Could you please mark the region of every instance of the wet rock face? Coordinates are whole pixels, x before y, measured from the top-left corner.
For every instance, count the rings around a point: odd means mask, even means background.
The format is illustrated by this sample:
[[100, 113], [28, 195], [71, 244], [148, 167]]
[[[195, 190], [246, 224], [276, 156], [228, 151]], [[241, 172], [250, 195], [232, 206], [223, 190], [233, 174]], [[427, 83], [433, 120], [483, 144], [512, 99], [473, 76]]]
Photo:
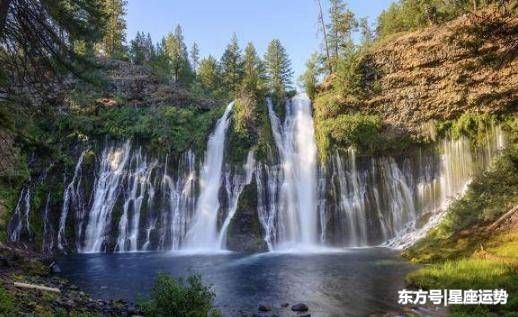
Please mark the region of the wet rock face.
[[267, 246], [262, 237], [262, 231], [257, 212], [257, 204], [256, 183], [254, 179], [252, 183], [246, 186], [241, 194], [237, 211], [230, 225], [227, 237], [227, 248], [234, 251], [243, 252], [258, 252], [267, 251]]

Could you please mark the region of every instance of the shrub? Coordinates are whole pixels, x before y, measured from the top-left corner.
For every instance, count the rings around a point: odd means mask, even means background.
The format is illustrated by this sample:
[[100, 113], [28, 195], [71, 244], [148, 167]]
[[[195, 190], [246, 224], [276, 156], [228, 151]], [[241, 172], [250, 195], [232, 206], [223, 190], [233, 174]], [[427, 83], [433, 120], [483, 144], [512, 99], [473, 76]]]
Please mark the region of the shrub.
[[345, 148], [352, 146], [365, 151], [374, 151], [378, 146], [381, 141], [380, 131], [382, 122], [380, 117], [371, 115], [355, 114], [342, 114], [335, 118], [322, 121], [318, 129], [317, 137], [320, 152], [324, 154], [328, 152], [330, 146], [337, 146], [341, 148]]
[[0, 315], [2, 316], [6, 316], [15, 315], [16, 311], [14, 301], [14, 299], [4, 288], [0, 287]]
[[170, 316], [181, 317], [205, 317], [209, 316], [213, 317], [220, 316], [220, 312], [214, 309], [213, 304], [215, 294], [212, 288], [204, 285], [199, 275], [191, 275], [185, 280], [181, 278], [176, 280], [166, 274], [160, 273], [157, 278], [151, 293], [151, 298], [139, 301], [139, 305], [146, 316], [159, 317], [166, 317]]
[[163, 106], [156, 108], [146, 108], [122, 107], [103, 109], [96, 116], [92, 116], [76, 114], [63, 116], [59, 125], [64, 134], [73, 136], [84, 135], [98, 137], [106, 136], [117, 139], [126, 139], [130, 138], [149, 142], [151, 148], [160, 151], [171, 151], [175, 153], [182, 153], [193, 146], [199, 153], [204, 148], [206, 137], [216, 121], [222, 113], [223, 107], [219, 107], [206, 111], [195, 108], [182, 108], [171, 106]]
[[472, 0], [447, 1], [435, 0], [400, 0], [393, 3], [379, 15], [377, 31], [379, 38], [383, 38], [391, 34], [418, 29], [426, 26], [432, 23], [441, 23], [451, 20], [468, 11], [471, 7]]

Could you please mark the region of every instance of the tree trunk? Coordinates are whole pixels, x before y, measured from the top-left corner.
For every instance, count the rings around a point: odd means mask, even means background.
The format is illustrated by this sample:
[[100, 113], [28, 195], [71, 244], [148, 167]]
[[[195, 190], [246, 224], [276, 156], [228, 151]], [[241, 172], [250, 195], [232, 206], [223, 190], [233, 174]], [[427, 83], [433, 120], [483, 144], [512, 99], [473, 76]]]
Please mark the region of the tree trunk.
[[327, 65], [330, 73], [332, 73], [333, 72], [331, 64], [331, 59], [328, 45], [327, 32], [323, 15], [323, 11], [322, 6], [320, 0], [316, 0], [319, 7], [319, 19], [322, 26], [324, 41], [327, 59]]
[[4, 32], [4, 29], [8, 12], [9, 6], [11, 2], [11, 0], [0, 0], [0, 36], [2, 36]]

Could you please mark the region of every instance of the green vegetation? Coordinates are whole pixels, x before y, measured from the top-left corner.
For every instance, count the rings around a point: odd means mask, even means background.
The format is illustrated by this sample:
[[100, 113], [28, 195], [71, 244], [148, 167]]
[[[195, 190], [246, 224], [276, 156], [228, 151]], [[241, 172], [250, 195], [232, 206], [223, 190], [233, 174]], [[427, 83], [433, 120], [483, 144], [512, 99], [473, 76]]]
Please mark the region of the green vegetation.
[[328, 152], [331, 144], [342, 148], [346, 148], [350, 146], [354, 146], [363, 150], [374, 150], [381, 141], [381, 119], [376, 116], [367, 116], [359, 114], [343, 114], [331, 120], [326, 120], [319, 122], [318, 134], [319, 148], [322, 157]]
[[203, 152], [207, 135], [217, 119], [221, 116], [223, 108], [219, 107], [208, 111], [204, 111], [193, 108], [180, 108], [172, 106], [163, 106], [155, 108], [142, 108], [128, 107], [106, 108], [101, 109], [97, 115], [88, 114], [84, 115], [63, 115], [60, 119], [59, 125], [61, 130], [68, 131], [68, 135], [73, 137], [83, 135], [98, 137], [107, 136], [117, 139], [132, 139], [148, 143], [150, 148], [159, 152], [172, 152], [178, 154], [192, 147], [199, 152]]
[[204, 285], [199, 275], [191, 275], [185, 280], [182, 278], [176, 280], [165, 274], [159, 274], [156, 280], [149, 299], [140, 299], [139, 304], [145, 316], [158, 317], [174, 316], [181, 317], [214, 317], [222, 315], [213, 306], [215, 294], [211, 288]]
[[378, 37], [382, 39], [392, 34], [419, 29], [434, 24], [444, 23], [470, 11], [475, 11], [486, 6], [496, 4], [503, 4], [503, 6], [508, 6], [510, 10], [516, 9], [510, 4], [506, 4], [502, 1], [490, 0], [464, 0], [452, 1], [430, 0], [400, 0], [391, 4], [389, 8], [383, 11], [378, 18], [378, 25], [377, 29]]
[[126, 12], [125, 7], [128, 1], [124, 0], [101, 0], [102, 13], [106, 19], [106, 23], [104, 31], [104, 35], [100, 43], [98, 43], [98, 50], [102, 50], [104, 55], [117, 58], [122, 58], [126, 56], [126, 50], [124, 45], [126, 38], [126, 22], [124, 17]]
[[285, 49], [279, 40], [275, 39], [270, 42], [267, 49], [264, 60], [265, 60], [265, 64], [269, 91], [282, 100], [286, 95], [287, 91], [291, 88], [292, 81], [291, 80], [293, 73], [289, 59]]
[[518, 131], [518, 117], [513, 114], [502, 114], [498, 115], [485, 113], [466, 112], [456, 119], [437, 122], [436, 127], [436, 132], [439, 137], [445, 137], [449, 136], [457, 139], [463, 136], [468, 137], [472, 142], [474, 147], [478, 147], [486, 143], [486, 139], [491, 135], [491, 129], [494, 129], [499, 124], [504, 130], [508, 131], [511, 138], [510, 143], [514, 145], [516, 136], [516, 131]]
[[518, 149], [516, 143], [497, 160], [491, 170], [478, 177], [471, 183], [465, 196], [452, 204], [444, 220], [423, 239], [403, 253], [414, 262], [432, 264], [408, 275], [407, 279], [410, 284], [420, 288], [459, 289], [507, 289], [510, 302], [503, 306], [460, 306], [452, 308], [453, 315], [458, 316], [469, 314], [476, 316], [485, 316], [490, 312], [505, 314], [518, 311], [518, 234], [513, 231], [490, 232], [485, 229], [503, 214], [518, 204]]
[[0, 315], [5, 316], [14, 315], [17, 313], [15, 305], [15, 300], [4, 288], [0, 286]]
[[507, 316], [514, 316], [510, 313], [518, 311], [518, 301], [516, 296], [518, 292], [518, 235], [510, 233], [501, 235], [484, 242], [484, 250], [479, 251], [470, 256], [430, 265], [408, 275], [407, 280], [410, 284], [418, 288], [427, 289], [505, 289], [509, 295], [507, 305], [489, 306], [451, 306], [450, 311], [453, 316], [486, 316], [490, 313], [495, 313]]

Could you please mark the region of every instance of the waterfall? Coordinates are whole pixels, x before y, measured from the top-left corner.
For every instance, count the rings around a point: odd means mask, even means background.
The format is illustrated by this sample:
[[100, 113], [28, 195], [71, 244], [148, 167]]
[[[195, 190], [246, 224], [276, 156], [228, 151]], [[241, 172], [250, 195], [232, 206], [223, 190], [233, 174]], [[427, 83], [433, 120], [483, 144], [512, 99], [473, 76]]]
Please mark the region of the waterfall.
[[[163, 250], [169, 249], [174, 250], [180, 249], [187, 231], [195, 206], [196, 169], [195, 164], [196, 160], [193, 152], [189, 150], [183, 157], [179, 165], [179, 170], [176, 182], [174, 181], [173, 177], [168, 174], [167, 167], [167, 159], [166, 166], [162, 180], [162, 190], [167, 207], [161, 216], [161, 223], [164, 225], [160, 235], [159, 247]], [[151, 219], [149, 226], [153, 231], [157, 220]], [[150, 233], [151, 229], [147, 234], [147, 243], [149, 246]], [[167, 241], [170, 241], [170, 246], [167, 246]]]
[[[318, 244], [317, 187], [317, 160], [311, 104], [309, 98], [303, 93], [293, 98], [286, 103], [286, 118], [282, 125], [274, 111], [271, 101], [268, 102], [268, 110], [275, 142], [279, 155], [281, 170], [277, 171], [273, 168], [263, 168], [267, 173], [266, 177], [267, 199], [264, 192], [259, 192], [259, 217], [266, 235], [266, 241], [269, 246], [277, 249], [306, 248], [314, 247]], [[258, 174], [258, 183], [263, 183], [261, 170]], [[269, 200], [269, 206], [265, 206], [265, 200]]]
[[49, 212], [50, 208], [51, 196], [49, 192], [47, 195], [45, 207], [43, 217], [43, 229], [42, 250], [43, 254], [51, 254], [54, 247], [54, 234], [51, 221], [49, 217]]
[[421, 150], [415, 155], [399, 157], [358, 158], [355, 149], [350, 149], [343, 154], [335, 153], [330, 163], [328, 180], [322, 186], [329, 186], [330, 198], [320, 197], [319, 200], [328, 200], [320, 210], [322, 240], [328, 245], [343, 247], [383, 245], [398, 248], [406, 247], [425, 235], [428, 230], [438, 224], [451, 202], [464, 192], [472, 177], [487, 168], [494, 158], [505, 145], [505, 136], [497, 126], [489, 132], [485, 143], [479, 150], [474, 149], [469, 139], [462, 137], [458, 139], [444, 139], [438, 144], [437, 149], [425, 153]]
[[85, 153], [83, 150], [77, 162], [75, 167], [73, 176], [70, 182], [66, 188], [63, 195], [63, 202], [61, 216], [60, 215], [58, 234], [57, 241], [59, 250], [64, 250], [66, 243], [66, 239], [65, 235], [66, 225], [67, 216], [71, 206], [78, 208], [78, 204], [81, 200], [80, 187], [81, 181], [81, 177], [80, 172]]
[[139, 234], [141, 209], [144, 203], [146, 195], [151, 198], [146, 201], [150, 204], [154, 195], [154, 189], [151, 180], [151, 175], [158, 162], [156, 161], [148, 162], [146, 158], [142, 156], [142, 149], [140, 148], [135, 154], [131, 156], [130, 165], [130, 169], [127, 175], [127, 187], [124, 196], [123, 213], [119, 222], [119, 234], [115, 250], [120, 252], [129, 251], [133, 252], [138, 250], [138, 240]]
[[223, 115], [218, 121], [214, 132], [210, 135], [205, 156], [205, 160], [200, 175], [200, 194], [197, 200], [196, 209], [192, 225], [187, 234], [187, 248], [213, 251], [219, 249], [217, 234], [217, 226], [218, 214], [220, 209], [219, 192], [222, 181], [222, 174], [226, 134], [230, 121], [230, 114], [234, 103], [230, 103], [227, 107]]
[[221, 249], [226, 249], [226, 241], [228, 228], [237, 210], [239, 198], [245, 186], [251, 183], [255, 167], [254, 151], [250, 151], [247, 156], [247, 160], [243, 167], [245, 175], [237, 173], [232, 178], [230, 171], [227, 171], [225, 179], [228, 207], [228, 212], [224, 222], [223, 223], [219, 233], [218, 243]]
[[94, 186], [93, 203], [88, 214], [88, 221], [85, 233], [84, 245], [81, 252], [87, 253], [100, 252], [105, 250], [111, 223], [112, 210], [115, 204], [120, 191], [119, 185], [124, 177], [124, 169], [129, 159], [131, 146], [129, 140], [122, 146], [114, 146], [105, 148], [102, 155], [100, 170]]
[[492, 126], [481, 149], [473, 151], [471, 142], [468, 138], [462, 137], [456, 140], [443, 140], [440, 145], [440, 162], [438, 177], [434, 178], [430, 177], [430, 168], [426, 166], [420, 170], [425, 174], [420, 176], [417, 188], [416, 203], [421, 206], [420, 214], [430, 217], [423, 226], [418, 227], [415, 220], [408, 222], [404, 228], [396, 233], [394, 237], [384, 243], [384, 245], [397, 248], [405, 248], [426, 235], [429, 230], [439, 224], [452, 201], [464, 194], [474, 175], [478, 174], [489, 167], [496, 155], [506, 147], [506, 137], [500, 127]]
[[31, 202], [31, 190], [29, 186], [27, 186], [22, 189], [17, 204], [10, 221], [8, 225], [8, 237], [10, 241], [20, 241], [21, 236], [25, 233], [28, 235], [31, 233], [29, 220], [30, 216]]
[[[380, 246], [403, 248], [415, 242], [440, 222], [451, 202], [463, 194], [472, 178], [489, 167], [491, 162], [506, 145], [506, 135], [497, 124], [486, 127], [485, 136], [476, 146], [466, 137], [444, 139], [434, 144], [394, 156], [388, 155], [374, 157], [362, 155], [353, 148], [331, 152], [328, 161], [318, 164], [310, 102], [305, 95], [299, 95], [285, 102], [286, 115], [282, 123], [268, 100], [268, 113], [277, 156], [268, 160], [256, 162], [254, 149], [250, 150], [243, 166], [225, 163], [226, 134], [231, 121], [232, 103], [228, 105], [209, 137], [203, 163], [197, 171], [198, 161], [192, 149], [172, 158], [166, 155], [165, 162], [128, 141], [121, 143], [106, 142], [92, 175], [87, 175], [89, 168], [84, 168], [86, 152], [80, 153], [71, 178], [66, 180], [60, 214], [53, 217], [52, 206], [56, 204], [48, 192], [46, 201], [31, 198], [41, 196], [37, 184], [45, 179], [48, 171], [23, 186], [8, 226], [8, 238], [12, 241], [32, 240], [31, 217], [43, 216], [42, 252], [72, 250], [72, 240], [67, 234], [74, 233], [76, 251], [86, 253], [184, 250], [198, 252], [225, 251], [234, 219], [240, 215], [239, 199], [246, 186], [255, 181], [257, 197], [257, 219], [253, 219], [248, 203], [244, 219], [250, 222], [256, 220], [260, 223], [262, 237], [270, 251], [311, 251], [325, 247], [334, 248]], [[38, 214], [31, 214], [31, 208], [38, 208]], [[250, 233], [250, 239], [255, 239], [255, 233]]]

